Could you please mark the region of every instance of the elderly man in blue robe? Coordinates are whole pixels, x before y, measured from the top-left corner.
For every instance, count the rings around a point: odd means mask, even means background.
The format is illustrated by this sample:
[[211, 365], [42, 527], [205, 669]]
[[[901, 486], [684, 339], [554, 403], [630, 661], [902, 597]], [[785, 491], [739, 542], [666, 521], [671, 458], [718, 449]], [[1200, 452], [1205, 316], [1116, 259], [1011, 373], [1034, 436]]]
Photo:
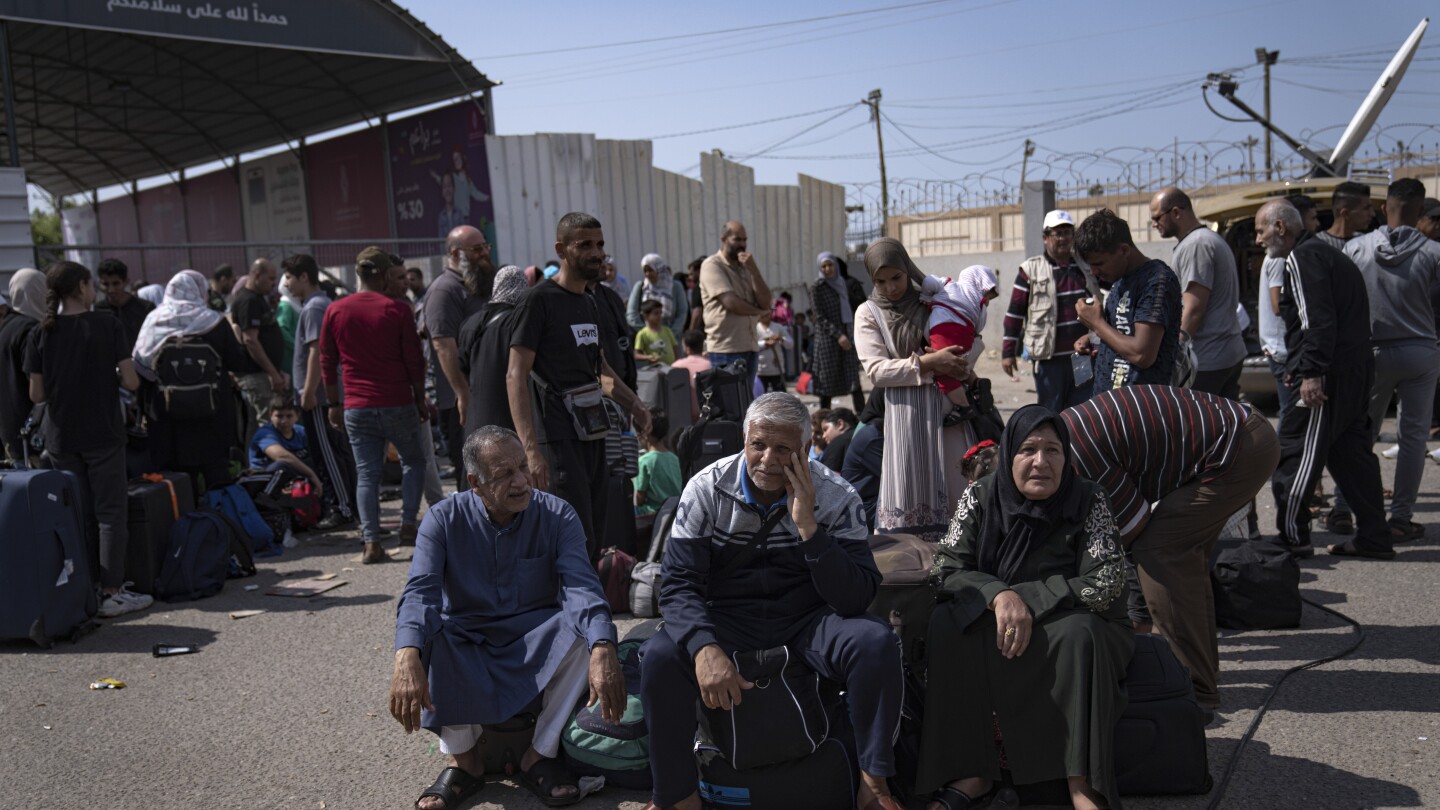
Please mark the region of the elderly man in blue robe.
[[421, 810], [450, 810], [464, 804], [483, 787], [482, 726], [510, 720], [543, 693], [533, 744], [522, 758], [520, 780], [546, 806], [564, 806], [581, 800], [578, 782], [557, 758], [561, 732], [588, 684], [590, 706], [599, 701], [604, 717], [618, 723], [626, 705], [623, 677], [615, 651], [616, 632], [597, 574], [589, 563], [585, 534], [574, 509], [560, 498], [532, 488], [525, 452], [515, 432], [489, 425], [473, 433], [464, 443], [463, 458], [470, 488], [431, 508], [420, 526], [408, 582], [399, 601], [390, 709], [408, 733], [422, 727], [436, 734], [451, 763], [415, 804]]

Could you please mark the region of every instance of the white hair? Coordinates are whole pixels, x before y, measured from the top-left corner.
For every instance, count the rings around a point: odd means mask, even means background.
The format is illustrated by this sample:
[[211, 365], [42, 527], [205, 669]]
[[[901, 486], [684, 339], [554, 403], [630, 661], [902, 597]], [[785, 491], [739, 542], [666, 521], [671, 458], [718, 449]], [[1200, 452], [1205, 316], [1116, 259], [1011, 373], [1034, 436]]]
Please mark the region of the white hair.
[[752, 403], [746, 413], [744, 421], [744, 431], [747, 438], [752, 425], [799, 429], [802, 445], [811, 441], [812, 425], [809, 411], [801, 401], [793, 395], [781, 392], [771, 392], [761, 396]]
[[1304, 229], [1304, 224], [1302, 216], [1297, 208], [1287, 200], [1280, 199], [1267, 202], [1257, 214], [1257, 223], [1279, 221], [1285, 224], [1287, 232], [1298, 233]]

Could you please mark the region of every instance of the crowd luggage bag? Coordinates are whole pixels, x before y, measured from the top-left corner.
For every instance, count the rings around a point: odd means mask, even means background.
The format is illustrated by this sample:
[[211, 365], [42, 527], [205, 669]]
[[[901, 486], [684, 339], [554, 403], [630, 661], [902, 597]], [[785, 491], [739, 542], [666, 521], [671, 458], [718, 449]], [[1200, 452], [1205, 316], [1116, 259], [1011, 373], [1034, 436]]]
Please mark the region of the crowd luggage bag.
[[1300, 570], [1295, 558], [1285, 549], [1270, 542], [1245, 540], [1237, 543], [1225, 543], [1220, 546], [1212, 563], [1211, 580], [1215, 604], [1216, 622], [1219, 627], [1241, 630], [1277, 629], [1299, 627], [1302, 609], [1299, 586]]
[[272, 556], [280, 554], [282, 536], [277, 538], [271, 525], [261, 513], [248, 492], [237, 483], [208, 491], [205, 496], [205, 505], [209, 508], [222, 513], [237, 524], [249, 539], [251, 552], [256, 556]]
[[663, 550], [671, 532], [678, 508], [679, 496], [672, 496], [666, 500], [655, 514], [645, 559], [635, 564], [630, 573], [629, 598], [629, 611], [637, 618], [654, 618], [660, 616], [659, 603]]
[[482, 754], [482, 767], [486, 775], [513, 777], [521, 772], [520, 766], [522, 758], [533, 742], [538, 717], [543, 707], [544, 692], [540, 692], [517, 716], [503, 722], [484, 726], [478, 746]]
[[699, 791], [703, 806], [709, 810], [729, 810], [733, 808], [748, 808], [752, 810], [835, 810], [853, 807], [860, 782], [853, 736], [843, 700], [827, 704], [831, 733], [809, 754], [796, 759], [760, 767], [737, 769], [727, 759], [713, 740], [709, 724], [702, 722], [695, 747], [700, 776]]
[[171, 525], [169, 544], [154, 588], [156, 597], [169, 602], [189, 601], [213, 596], [221, 591], [230, 572], [234, 529], [233, 525], [218, 513], [208, 510], [185, 513]]
[[937, 546], [913, 534], [872, 535], [868, 541], [877, 566], [882, 574], [882, 582], [868, 612], [889, 623], [901, 638], [903, 661], [920, 676], [924, 676], [928, 628], [935, 604], [935, 591], [931, 582], [933, 564]]
[[695, 379], [695, 389], [702, 417], [710, 419], [741, 423], [750, 404], [754, 398], [753, 391], [748, 387], [748, 374], [741, 370], [743, 363], [718, 367], [698, 373]]
[[645, 638], [628, 637], [615, 648], [625, 681], [626, 705], [619, 723], [612, 723], [605, 719], [598, 702], [592, 706], [581, 706], [562, 734], [562, 751], [572, 771], [580, 776], [604, 776], [607, 784], [634, 790], [650, 790], [653, 785], [649, 764], [649, 741], [641, 697], [640, 651]]
[[739, 453], [743, 448], [743, 433], [740, 421], [712, 421], [703, 416], [699, 421], [682, 431], [676, 450], [681, 462], [682, 481], [686, 483], [698, 472], [716, 461]]
[[687, 426], [692, 423], [692, 389], [689, 372], [682, 368], [670, 368], [663, 366], [651, 366], [637, 370], [637, 395], [646, 405], [654, 416], [664, 416], [671, 429]]
[[88, 554], [78, 483], [72, 474], [51, 470], [0, 470], [0, 640], [29, 639], [48, 649], [56, 638], [72, 638], [88, 626], [98, 610], [98, 595]]
[[131, 481], [128, 490], [128, 538], [126, 554], [126, 579], [132, 582], [131, 588], [138, 593], [154, 594], [154, 584], [169, 543], [171, 527], [181, 515], [194, 510], [193, 490], [188, 476], [174, 473], [162, 473]]
[[1121, 795], [1180, 794], [1205, 794], [1213, 785], [1209, 771], [1203, 716], [1194, 696], [1190, 674], [1174, 655], [1167, 640], [1155, 634], [1136, 634], [1134, 655], [1128, 668], [1125, 683], [1129, 702], [1114, 731], [1114, 756], [1117, 782]]

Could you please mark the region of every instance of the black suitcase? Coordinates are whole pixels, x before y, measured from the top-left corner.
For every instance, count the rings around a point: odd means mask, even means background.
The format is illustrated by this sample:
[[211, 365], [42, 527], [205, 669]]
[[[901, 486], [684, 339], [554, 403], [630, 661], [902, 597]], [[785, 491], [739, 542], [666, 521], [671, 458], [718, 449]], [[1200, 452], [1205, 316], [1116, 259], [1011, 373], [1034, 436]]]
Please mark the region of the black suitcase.
[[743, 422], [745, 414], [753, 398], [753, 390], [748, 385], [749, 378], [744, 370], [744, 361], [730, 365], [717, 367], [698, 373], [695, 379], [695, 388], [702, 417], [720, 421]]
[[689, 371], [682, 368], [672, 368], [665, 375], [663, 379], [662, 405], [670, 430], [687, 427], [693, 423], [692, 407], [693, 397]]
[[702, 416], [700, 420], [683, 431], [675, 449], [681, 461], [682, 481], [686, 483], [698, 472], [716, 461], [740, 452], [743, 448], [743, 433], [739, 422], [725, 421], [711, 421]]
[[193, 492], [189, 477], [183, 474], [161, 473], [161, 481], [137, 480], [131, 482], [128, 489], [128, 538], [126, 556], [126, 579], [132, 582], [134, 592], [154, 594], [156, 577], [160, 574], [162, 559], [169, 544], [171, 527], [181, 515], [194, 510]]
[[1203, 716], [1195, 699], [1190, 674], [1175, 656], [1166, 638], [1153, 634], [1136, 634], [1135, 651], [1127, 671], [1126, 682], [1129, 704], [1115, 727], [1114, 756], [1117, 782], [1121, 795], [1182, 794], [1203, 794], [1209, 792], [1213, 784], [1209, 770]]
[[[695, 750], [700, 775], [699, 792], [705, 810], [728, 810], [733, 807], [754, 810], [834, 810], [853, 807], [859, 783], [854, 737], [844, 703], [832, 694], [827, 696], [826, 710], [830, 720], [830, 734], [813, 753], [798, 759], [766, 766], [740, 770], [730, 764], [713, 741], [707, 723], [702, 722], [697, 735]], [[822, 688], [834, 688], [833, 684], [822, 680]]]
[[56, 638], [72, 638], [88, 627], [99, 606], [85, 534], [78, 483], [72, 474], [51, 470], [0, 470], [0, 575], [0, 640], [29, 639], [47, 649]]

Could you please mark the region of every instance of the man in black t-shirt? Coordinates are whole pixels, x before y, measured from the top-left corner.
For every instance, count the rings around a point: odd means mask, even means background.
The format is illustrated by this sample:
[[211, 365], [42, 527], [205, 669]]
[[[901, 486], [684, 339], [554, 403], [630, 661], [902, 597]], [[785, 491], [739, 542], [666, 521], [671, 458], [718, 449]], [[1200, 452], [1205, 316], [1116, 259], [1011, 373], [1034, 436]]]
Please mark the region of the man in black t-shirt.
[[600, 549], [620, 539], [599, 537], [607, 516], [604, 437], [580, 436], [565, 395], [595, 385], [633, 416], [637, 433], [644, 434], [651, 424], [648, 410], [605, 360], [601, 347], [600, 313], [595, 299], [585, 292], [588, 284], [599, 279], [604, 258], [604, 238], [599, 221], [586, 213], [569, 213], [557, 225], [556, 253], [562, 259], [559, 273], [530, 290], [513, 313], [513, 330], [506, 382], [511, 410], [535, 487], [552, 491], [575, 507], [584, 528], [591, 557], [598, 560]]
[[104, 298], [95, 304], [95, 311], [107, 311], [119, 318], [125, 330], [127, 351], [133, 347], [147, 314], [154, 309], [155, 305], [130, 293], [126, 288], [128, 279], [128, 267], [118, 259], [109, 258], [100, 262], [97, 269], [100, 290], [104, 293]]
[[[247, 356], [246, 362], [236, 373], [237, 383], [251, 411], [251, 418], [256, 428], [267, 423], [269, 404], [275, 395], [290, 390], [290, 375], [283, 370], [284, 338], [268, 299], [277, 281], [277, 268], [268, 258], [256, 259], [241, 289], [233, 297], [230, 316]], [[247, 444], [252, 427], [245, 438]]]

